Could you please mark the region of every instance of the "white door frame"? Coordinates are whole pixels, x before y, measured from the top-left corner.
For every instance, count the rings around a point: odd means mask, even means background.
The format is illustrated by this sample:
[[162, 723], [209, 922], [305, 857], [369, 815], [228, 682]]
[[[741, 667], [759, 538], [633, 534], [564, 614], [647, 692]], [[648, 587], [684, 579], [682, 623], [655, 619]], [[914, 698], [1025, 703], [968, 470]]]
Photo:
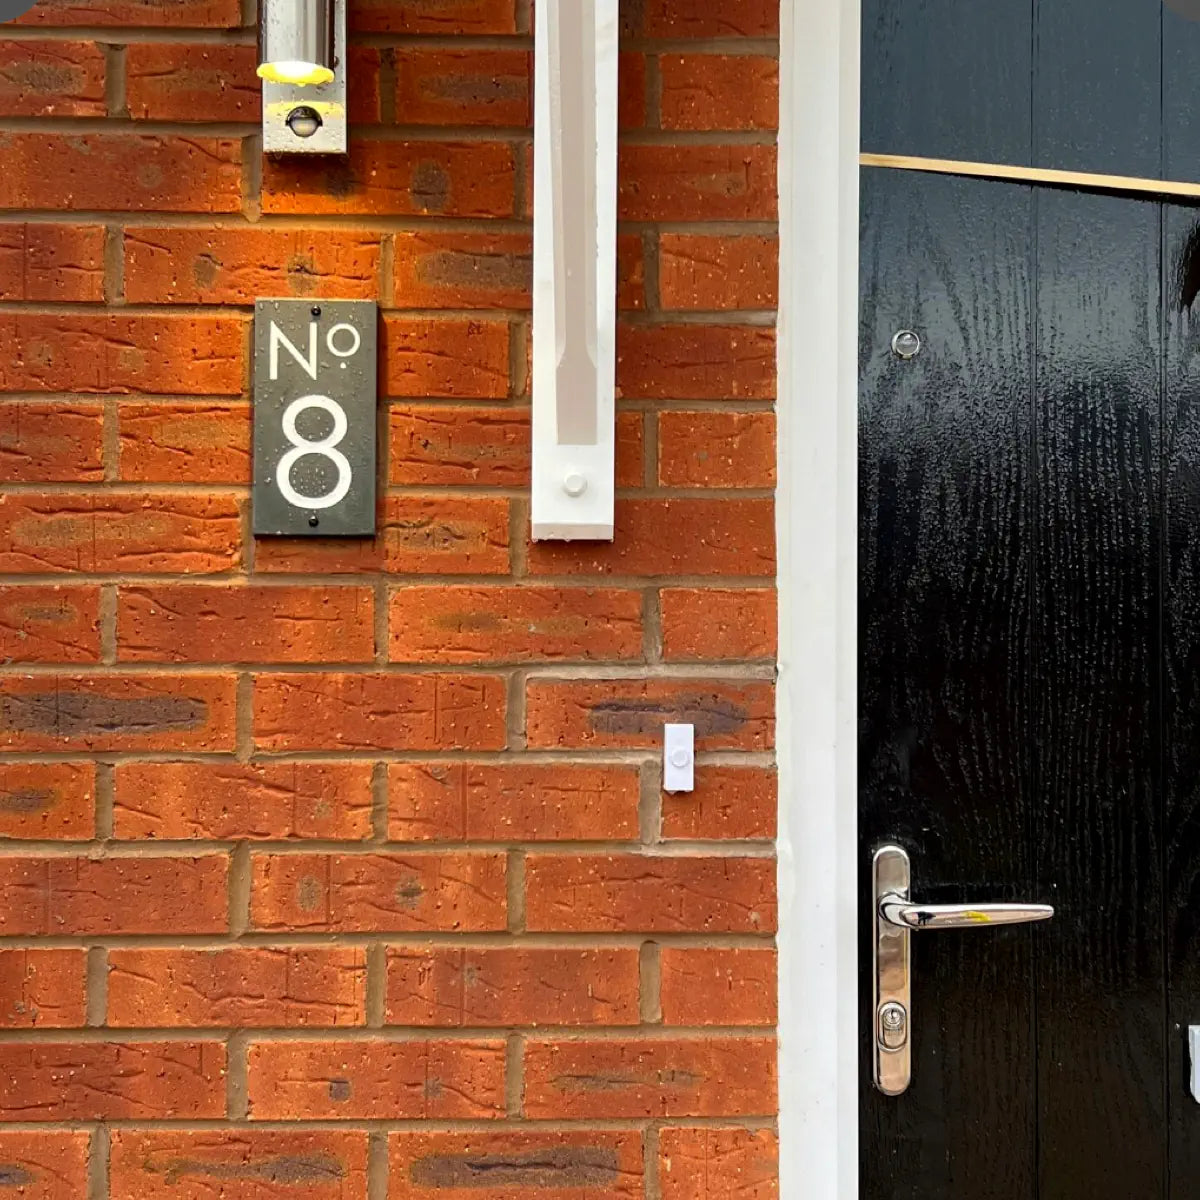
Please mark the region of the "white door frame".
[[778, 516], [780, 627], [777, 733], [779, 766], [780, 1010], [780, 1139], [782, 1200], [856, 1200], [858, 1193], [858, 1058], [856, 708], [857, 610], [857, 373], [860, 0], [781, 0], [780, 250]]

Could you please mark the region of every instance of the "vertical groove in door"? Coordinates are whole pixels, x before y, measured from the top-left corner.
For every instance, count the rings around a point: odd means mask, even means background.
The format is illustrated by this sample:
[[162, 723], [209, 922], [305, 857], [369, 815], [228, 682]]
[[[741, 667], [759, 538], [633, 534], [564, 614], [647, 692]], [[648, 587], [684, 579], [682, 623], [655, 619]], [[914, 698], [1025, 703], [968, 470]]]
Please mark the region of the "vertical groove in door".
[[[1041, 188], [1031, 187], [1029, 204], [1029, 306], [1028, 425], [1030, 473], [1029, 493], [1031, 510], [1028, 615], [1032, 655], [1036, 650], [1037, 616], [1041, 583], [1040, 560], [1042, 550], [1039, 524], [1034, 515], [1041, 509], [1041, 467], [1038, 454], [1038, 322], [1036, 318], [1037, 282], [1040, 270], [1039, 220]], [[1027, 822], [1031, 866], [1030, 897], [1040, 900], [1051, 894], [1042, 882], [1039, 830], [1040, 807], [1032, 799], [1041, 794], [1041, 764], [1036, 749], [1041, 739], [1036, 717], [1041, 707], [1037, 672], [1031, 668], [1026, 676], [1027, 696], [1028, 795]], [[1031, 929], [1031, 970], [1030, 1033], [1033, 1104], [1032, 1135], [1032, 1194], [1036, 1200], [1041, 1199], [1040, 1172], [1042, 1149], [1038, 1115], [1041, 1110], [1040, 1071], [1038, 1037], [1040, 1009], [1037, 981], [1039, 977], [1041, 942]], [[1038, 0], [1033, 0], [1035, 18], [1033, 35], [1036, 40], [1036, 11]], [[1037, 60], [1035, 44], [1033, 61], [1035, 73]]]

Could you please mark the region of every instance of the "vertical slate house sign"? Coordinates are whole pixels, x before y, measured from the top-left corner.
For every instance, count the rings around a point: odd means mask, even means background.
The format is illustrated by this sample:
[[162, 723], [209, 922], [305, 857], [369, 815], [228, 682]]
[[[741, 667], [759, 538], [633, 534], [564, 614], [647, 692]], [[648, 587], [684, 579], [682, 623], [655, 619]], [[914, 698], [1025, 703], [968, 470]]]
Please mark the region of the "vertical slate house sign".
[[369, 536], [375, 532], [376, 514], [377, 305], [370, 301], [257, 300], [254, 329], [254, 427], [253, 530], [256, 535], [322, 536]]

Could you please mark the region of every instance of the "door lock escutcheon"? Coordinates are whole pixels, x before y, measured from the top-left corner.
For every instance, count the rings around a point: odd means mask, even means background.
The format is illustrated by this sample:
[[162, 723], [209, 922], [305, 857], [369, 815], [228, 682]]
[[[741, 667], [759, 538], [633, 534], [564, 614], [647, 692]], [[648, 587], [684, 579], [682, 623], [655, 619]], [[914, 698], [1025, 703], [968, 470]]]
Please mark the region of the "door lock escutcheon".
[[908, 853], [897, 845], [884, 845], [876, 850], [873, 861], [874, 1026], [874, 1083], [885, 1095], [896, 1096], [906, 1091], [911, 1080], [911, 1033], [912, 1019], [910, 935], [927, 930], [976, 928], [1043, 921], [1054, 916], [1053, 906], [1029, 904], [926, 905], [913, 902], [910, 895], [911, 873]]

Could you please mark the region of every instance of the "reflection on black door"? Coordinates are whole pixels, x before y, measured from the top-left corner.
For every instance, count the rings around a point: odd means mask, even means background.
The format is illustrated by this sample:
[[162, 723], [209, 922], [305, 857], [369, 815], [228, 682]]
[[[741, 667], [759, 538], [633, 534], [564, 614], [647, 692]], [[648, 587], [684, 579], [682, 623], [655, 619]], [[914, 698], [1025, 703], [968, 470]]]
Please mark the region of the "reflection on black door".
[[[1200, 1023], [1200, 209], [1125, 195], [872, 169], [863, 171], [860, 442], [860, 814], [863, 872], [863, 986], [862, 1197], [874, 1200], [1199, 1200], [1200, 1106], [1188, 1091], [1187, 1025]], [[1200, 180], [1200, 28], [1145, 0], [868, 0], [864, 12], [864, 150]], [[1058, 914], [1047, 926], [917, 935], [913, 941], [913, 1085], [903, 1097], [886, 1099], [871, 1087], [868, 858], [886, 840], [909, 850], [918, 899], [1049, 901]], [[894, 354], [892, 338], [905, 329], [921, 338], [914, 358]]]

